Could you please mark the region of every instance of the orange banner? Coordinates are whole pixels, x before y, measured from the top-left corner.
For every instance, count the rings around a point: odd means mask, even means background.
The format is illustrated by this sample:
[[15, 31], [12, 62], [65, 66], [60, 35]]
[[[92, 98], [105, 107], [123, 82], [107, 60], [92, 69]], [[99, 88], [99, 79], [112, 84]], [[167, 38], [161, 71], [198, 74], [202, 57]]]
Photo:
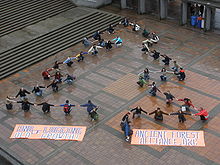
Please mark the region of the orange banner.
[[86, 131], [86, 127], [84, 126], [67, 126], [49, 125], [33, 125], [17, 124], [14, 129], [10, 138], [23, 139], [40, 139], [59, 140], [67, 140], [82, 141]]
[[204, 132], [202, 131], [195, 131], [189, 130], [191, 131], [175, 130], [155, 130], [137, 129], [133, 129], [133, 133], [131, 141], [131, 144], [142, 145], [154, 145], [173, 146], [205, 146], [204, 137]]

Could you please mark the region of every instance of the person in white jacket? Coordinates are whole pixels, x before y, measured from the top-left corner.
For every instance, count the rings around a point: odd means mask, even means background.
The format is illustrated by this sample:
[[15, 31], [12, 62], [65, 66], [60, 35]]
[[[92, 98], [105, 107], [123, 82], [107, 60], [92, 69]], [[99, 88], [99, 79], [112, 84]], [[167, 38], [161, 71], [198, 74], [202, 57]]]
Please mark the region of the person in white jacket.
[[159, 40], [159, 36], [155, 34], [157, 33], [153, 32], [152, 34], [152, 38], [150, 39], [153, 43], [157, 43]]
[[148, 43], [142, 43], [143, 48], [140, 50], [142, 51], [146, 54], [147, 54], [151, 51], [150, 50], [148, 46]]
[[133, 27], [133, 29], [132, 30], [137, 32], [138, 31], [139, 31], [141, 27], [137, 24], [135, 23], [130, 25], [134, 26]]
[[99, 46], [98, 46], [95, 44], [89, 49], [88, 53], [92, 52], [92, 55], [97, 55], [98, 53], [98, 49], [103, 47]]

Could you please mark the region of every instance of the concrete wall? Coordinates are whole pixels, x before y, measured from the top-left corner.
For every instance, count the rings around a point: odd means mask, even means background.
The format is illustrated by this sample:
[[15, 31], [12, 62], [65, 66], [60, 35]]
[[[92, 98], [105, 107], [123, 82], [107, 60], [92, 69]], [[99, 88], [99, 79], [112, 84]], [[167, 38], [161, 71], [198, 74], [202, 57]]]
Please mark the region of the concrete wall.
[[215, 27], [216, 29], [220, 29], [220, 9], [216, 9], [215, 18]]
[[69, 0], [71, 1], [78, 6], [82, 6], [94, 8], [97, 8], [104, 5], [110, 4], [112, 1], [113, 0]]

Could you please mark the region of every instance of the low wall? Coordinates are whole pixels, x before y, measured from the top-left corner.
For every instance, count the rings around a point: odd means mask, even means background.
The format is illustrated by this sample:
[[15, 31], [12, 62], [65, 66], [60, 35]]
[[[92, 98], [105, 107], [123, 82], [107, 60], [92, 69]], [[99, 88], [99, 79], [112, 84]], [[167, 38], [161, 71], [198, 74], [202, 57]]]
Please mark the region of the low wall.
[[110, 4], [111, 2], [112, 4], [112, 0], [69, 0], [71, 1], [78, 6], [83, 6], [87, 7], [96, 8], [106, 5]]

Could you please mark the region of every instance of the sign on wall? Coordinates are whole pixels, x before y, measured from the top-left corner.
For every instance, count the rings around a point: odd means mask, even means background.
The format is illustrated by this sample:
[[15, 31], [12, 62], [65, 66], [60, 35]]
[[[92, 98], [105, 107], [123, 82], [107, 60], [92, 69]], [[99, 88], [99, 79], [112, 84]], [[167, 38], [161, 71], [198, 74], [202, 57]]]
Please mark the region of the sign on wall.
[[202, 131], [195, 131], [189, 130], [191, 131], [181, 130], [155, 130], [137, 129], [133, 129], [133, 133], [131, 141], [131, 144], [142, 145], [154, 145], [173, 146], [205, 146], [204, 137], [204, 132]]
[[86, 131], [86, 127], [84, 126], [67, 126], [49, 125], [33, 125], [17, 124], [14, 129], [10, 138], [23, 139], [41, 139], [60, 140], [67, 140], [82, 141]]

